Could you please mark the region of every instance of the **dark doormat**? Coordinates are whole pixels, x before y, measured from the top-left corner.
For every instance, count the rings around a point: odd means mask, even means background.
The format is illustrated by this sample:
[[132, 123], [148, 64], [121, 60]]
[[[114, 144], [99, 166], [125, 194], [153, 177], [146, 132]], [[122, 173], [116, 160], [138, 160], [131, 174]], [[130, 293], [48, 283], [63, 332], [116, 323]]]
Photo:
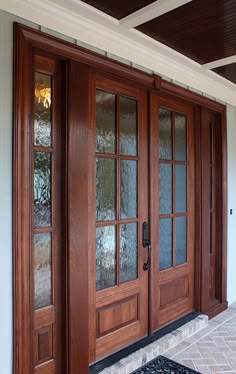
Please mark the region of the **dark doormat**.
[[157, 373], [170, 374], [179, 374], [183, 373], [188, 374], [200, 374], [200, 373], [194, 370], [184, 366], [174, 361], [163, 356], [158, 356], [158, 357], [147, 363], [137, 370], [132, 372], [131, 374], [146, 374], [144, 373], [153, 374]]

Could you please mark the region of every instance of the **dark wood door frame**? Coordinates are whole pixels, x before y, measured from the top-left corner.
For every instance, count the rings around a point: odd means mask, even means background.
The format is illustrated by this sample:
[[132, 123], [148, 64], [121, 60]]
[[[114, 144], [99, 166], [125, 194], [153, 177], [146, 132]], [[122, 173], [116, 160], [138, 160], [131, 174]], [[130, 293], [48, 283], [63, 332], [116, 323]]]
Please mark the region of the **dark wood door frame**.
[[[184, 102], [189, 102], [196, 105], [195, 115], [196, 139], [199, 135], [199, 124], [201, 120], [201, 106], [217, 112], [222, 130], [222, 141], [221, 145], [222, 155], [222, 214], [224, 218], [222, 224], [222, 249], [220, 266], [222, 274], [221, 280], [220, 301], [217, 312], [227, 307], [226, 294], [227, 215], [226, 129], [226, 121], [225, 106], [195, 93], [166, 81], [155, 75], [148, 74], [79, 47], [19, 24], [15, 24], [14, 33], [14, 154], [13, 169], [14, 177], [13, 200], [13, 247], [14, 269], [14, 374], [28, 374], [32, 373], [31, 330], [31, 321], [29, 317], [31, 313], [30, 288], [29, 283], [30, 276], [31, 224], [30, 218], [31, 204], [29, 197], [31, 193], [31, 176], [30, 172], [31, 158], [30, 140], [32, 85], [32, 69], [34, 52], [54, 57], [65, 62], [68, 76], [72, 76], [75, 66], [80, 70], [82, 79], [75, 76], [70, 82], [69, 94], [71, 106], [80, 119], [81, 127], [78, 134], [75, 127], [67, 143], [73, 148], [80, 133], [86, 139], [81, 146], [84, 151], [89, 144], [89, 131], [84, 125], [88, 119], [89, 107], [89, 99], [85, 102], [89, 95], [88, 78], [89, 66], [107, 76], [144, 88], [149, 91], [153, 90], [166, 97], [177, 98]], [[80, 223], [84, 241], [82, 246], [85, 250], [82, 258], [78, 258], [75, 249], [74, 243], [81, 239], [77, 230], [68, 238], [68, 242], [71, 247], [71, 252], [68, 257], [66, 282], [67, 298], [66, 312], [67, 332], [67, 349], [68, 373], [88, 372], [88, 287], [89, 282], [88, 277], [84, 277], [82, 282], [77, 282], [72, 272], [74, 265], [83, 266], [83, 270], [88, 274], [88, 268], [87, 247], [89, 234], [84, 222]], [[201, 275], [201, 270], [204, 256], [202, 252], [201, 241], [196, 243], [196, 288], [195, 309], [201, 311], [202, 306], [201, 299], [204, 286], [204, 280]], [[70, 217], [68, 221], [72, 228], [76, 225], [73, 217], [75, 210], [82, 207], [82, 213], [88, 220], [89, 210], [88, 203], [89, 176], [84, 179], [84, 184], [81, 190], [85, 195], [84, 201], [79, 200], [66, 209], [71, 208]], [[73, 182], [75, 178], [78, 187], [80, 176], [74, 168], [69, 168], [67, 172], [68, 184], [67, 192], [73, 194], [74, 188]], [[74, 100], [73, 89], [77, 84], [84, 88], [85, 97], [80, 96], [80, 105], [76, 107], [78, 101]], [[196, 209], [196, 231], [201, 239], [201, 211]], [[200, 158], [200, 143], [196, 142], [196, 158]], [[84, 171], [89, 162], [86, 156], [82, 156]], [[74, 292], [81, 301], [72, 305]], [[68, 119], [76, 127], [76, 118], [70, 115]], [[201, 191], [198, 187], [201, 181], [196, 178], [196, 191]], [[74, 155], [74, 164], [82, 161]], [[196, 171], [200, 169], [200, 160], [196, 165]], [[196, 202], [202, 197], [197, 195]], [[72, 259], [75, 254], [75, 263]], [[74, 334], [76, 328], [77, 336]]]

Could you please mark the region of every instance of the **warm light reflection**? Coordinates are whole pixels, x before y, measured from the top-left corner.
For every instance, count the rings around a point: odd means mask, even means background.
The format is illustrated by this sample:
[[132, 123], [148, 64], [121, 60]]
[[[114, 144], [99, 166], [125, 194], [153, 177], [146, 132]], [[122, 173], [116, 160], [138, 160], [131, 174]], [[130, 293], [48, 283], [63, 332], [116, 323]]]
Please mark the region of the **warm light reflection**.
[[51, 88], [49, 87], [44, 88], [40, 88], [39, 85], [36, 85], [35, 91], [35, 95], [38, 101], [38, 103], [43, 103], [43, 104], [45, 108], [49, 108], [51, 105]]

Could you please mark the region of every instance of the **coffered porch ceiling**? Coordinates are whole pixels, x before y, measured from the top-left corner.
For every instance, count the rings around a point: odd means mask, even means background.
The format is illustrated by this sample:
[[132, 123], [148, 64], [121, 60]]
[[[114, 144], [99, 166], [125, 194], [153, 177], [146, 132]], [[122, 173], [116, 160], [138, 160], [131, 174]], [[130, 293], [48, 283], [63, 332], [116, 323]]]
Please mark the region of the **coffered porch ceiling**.
[[4, 10], [56, 31], [124, 58], [166, 76], [232, 104], [236, 106], [236, 0], [118, 0], [0, 0], [0, 9]]

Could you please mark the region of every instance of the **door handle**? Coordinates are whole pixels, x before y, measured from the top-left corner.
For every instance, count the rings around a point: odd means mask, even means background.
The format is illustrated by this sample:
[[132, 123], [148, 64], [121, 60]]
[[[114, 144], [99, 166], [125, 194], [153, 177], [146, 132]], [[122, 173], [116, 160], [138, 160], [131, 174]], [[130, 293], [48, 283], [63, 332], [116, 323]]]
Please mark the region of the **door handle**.
[[143, 270], [146, 271], [150, 270], [151, 258], [151, 246], [149, 243], [148, 248], [148, 258], [147, 263], [146, 261], [143, 265]]
[[143, 269], [144, 271], [148, 271], [150, 268], [151, 250], [150, 240], [149, 225], [147, 222], [143, 222], [142, 229], [142, 238], [143, 246], [144, 248], [148, 247], [148, 256], [147, 263], [146, 261], [143, 265]]

